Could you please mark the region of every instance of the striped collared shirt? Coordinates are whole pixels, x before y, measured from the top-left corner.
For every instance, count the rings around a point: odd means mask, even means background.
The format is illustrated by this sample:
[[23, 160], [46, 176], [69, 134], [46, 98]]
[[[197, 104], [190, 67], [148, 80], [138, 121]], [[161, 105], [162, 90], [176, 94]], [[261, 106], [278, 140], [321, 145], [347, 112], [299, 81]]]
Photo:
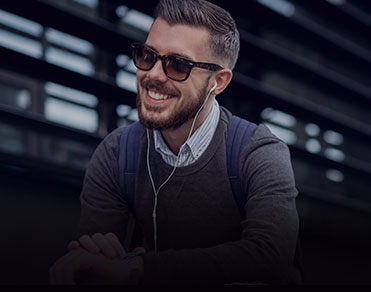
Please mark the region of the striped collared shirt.
[[[217, 127], [220, 115], [219, 103], [215, 100], [212, 108], [207, 118], [202, 124], [193, 134], [189, 140], [184, 146], [179, 158], [177, 165], [178, 167], [182, 167], [187, 166], [195, 162], [204, 152], [208, 146], [211, 141]], [[154, 143], [155, 149], [162, 157], [165, 162], [170, 165], [175, 166], [176, 161], [177, 157], [169, 148], [166, 144], [164, 140], [160, 131], [154, 129]]]

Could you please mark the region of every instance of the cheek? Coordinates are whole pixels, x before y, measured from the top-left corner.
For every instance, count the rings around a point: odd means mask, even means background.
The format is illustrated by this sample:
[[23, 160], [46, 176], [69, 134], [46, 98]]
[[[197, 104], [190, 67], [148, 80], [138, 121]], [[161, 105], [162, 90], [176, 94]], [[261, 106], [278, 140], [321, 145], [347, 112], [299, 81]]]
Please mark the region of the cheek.
[[144, 72], [140, 70], [138, 70], [136, 76], [137, 76], [136, 80], [138, 89], [139, 88], [141, 88], [141, 82], [144, 78], [145, 76], [145, 72]]
[[182, 96], [186, 102], [190, 100], [192, 100], [198, 97], [199, 93], [199, 89], [203, 86], [200, 84], [200, 80], [196, 80], [190, 76], [187, 80], [183, 82], [179, 82], [179, 84], [178, 88], [182, 94]]
[[200, 84], [193, 82], [193, 83], [188, 85], [181, 89], [182, 94], [182, 98], [185, 103], [193, 103], [200, 98], [200, 94], [203, 88], [202, 84]]

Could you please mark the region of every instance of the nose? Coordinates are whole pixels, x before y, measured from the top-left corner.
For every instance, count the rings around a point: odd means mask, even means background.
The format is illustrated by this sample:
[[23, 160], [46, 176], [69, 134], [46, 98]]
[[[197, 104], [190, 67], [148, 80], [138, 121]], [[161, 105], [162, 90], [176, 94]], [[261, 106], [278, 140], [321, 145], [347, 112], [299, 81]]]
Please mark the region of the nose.
[[160, 59], [158, 59], [155, 64], [153, 68], [147, 72], [147, 75], [150, 79], [159, 81], [164, 83], [165, 82], [166, 82], [168, 78], [165, 73], [163, 69], [162, 63]]

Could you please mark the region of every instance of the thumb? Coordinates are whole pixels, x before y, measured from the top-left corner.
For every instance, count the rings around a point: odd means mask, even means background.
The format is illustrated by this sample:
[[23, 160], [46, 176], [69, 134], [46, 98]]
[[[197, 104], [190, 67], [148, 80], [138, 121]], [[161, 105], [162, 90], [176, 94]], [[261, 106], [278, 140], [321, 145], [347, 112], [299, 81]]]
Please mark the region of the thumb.
[[136, 247], [133, 251], [133, 253], [140, 254], [145, 254], [146, 252], [145, 248], [143, 247]]

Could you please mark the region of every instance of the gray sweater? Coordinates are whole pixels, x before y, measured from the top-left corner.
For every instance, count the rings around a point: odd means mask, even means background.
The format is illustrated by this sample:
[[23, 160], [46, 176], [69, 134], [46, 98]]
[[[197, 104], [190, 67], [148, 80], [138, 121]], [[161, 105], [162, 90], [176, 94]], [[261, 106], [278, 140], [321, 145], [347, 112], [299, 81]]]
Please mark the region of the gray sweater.
[[[135, 199], [135, 216], [143, 234], [148, 252], [143, 256], [144, 264], [144, 273], [143, 284], [221, 284], [241, 282], [286, 283], [296, 278], [293, 262], [299, 224], [295, 201], [297, 193], [288, 147], [271, 133], [265, 125], [259, 125], [242, 152], [239, 168], [242, 187], [247, 196], [247, 201], [245, 206], [246, 218], [242, 220], [229, 184], [226, 163], [226, 133], [231, 113], [221, 107], [221, 117], [214, 136], [207, 150], [194, 164], [177, 169], [174, 175], [159, 193], [157, 210], [158, 246], [159, 252], [153, 252], [154, 245], [152, 215], [154, 196], [147, 170], [146, 159], [147, 140], [144, 131], [141, 140]], [[129, 210], [120, 189], [118, 164], [119, 150], [119, 141], [124, 128], [119, 128], [106, 137], [98, 147], [92, 158], [85, 177], [81, 199], [82, 210], [79, 233], [86, 234], [114, 232], [123, 243], [126, 232]], [[150, 157], [151, 171], [157, 188], [171, 173], [172, 167], [166, 164], [154, 149], [151, 142]]]

